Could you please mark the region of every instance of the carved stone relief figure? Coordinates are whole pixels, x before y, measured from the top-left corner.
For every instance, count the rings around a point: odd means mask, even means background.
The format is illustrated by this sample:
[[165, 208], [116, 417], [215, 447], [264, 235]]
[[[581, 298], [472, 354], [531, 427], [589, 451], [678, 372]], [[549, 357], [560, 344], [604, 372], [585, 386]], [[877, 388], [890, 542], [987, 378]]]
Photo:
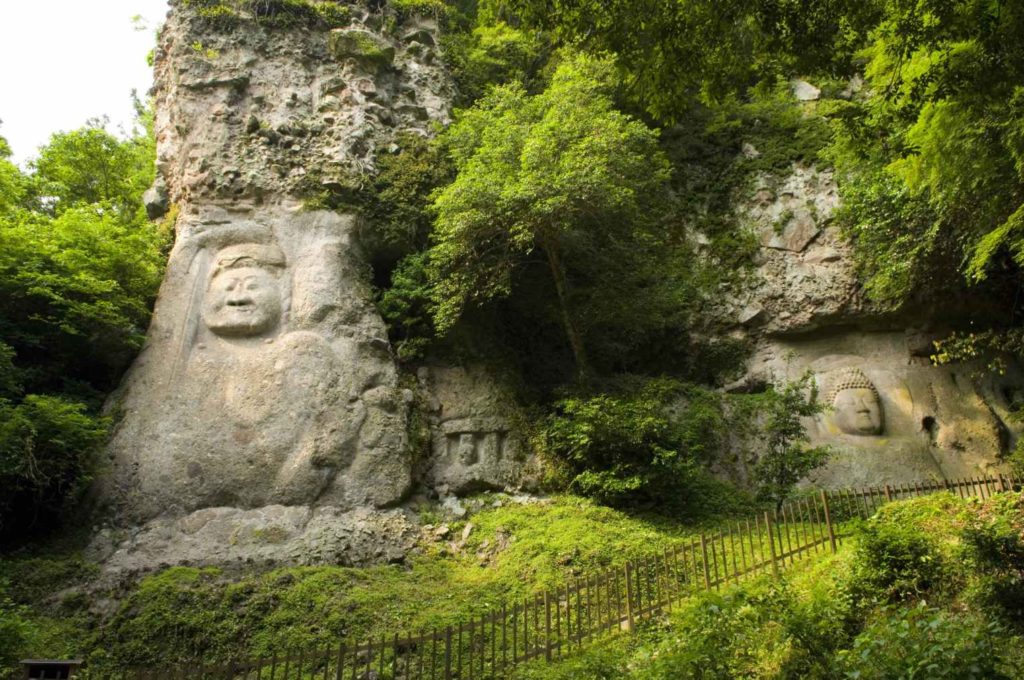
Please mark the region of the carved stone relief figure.
[[532, 485], [536, 472], [536, 460], [529, 455], [526, 443], [515, 427], [516, 407], [503, 383], [482, 366], [456, 367], [432, 366], [421, 368], [418, 377], [422, 387], [431, 399], [432, 454], [424, 473], [425, 481], [443, 494], [469, 492], [480, 489], [512, 489]]
[[829, 445], [835, 453], [826, 465], [811, 475], [811, 482], [828, 486], [858, 486], [983, 475], [999, 470], [1015, 434], [1003, 424], [1014, 389], [1024, 383], [1020, 369], [1011, 365], [999, 383], [977, 382], [975, 369], [968, 365], [937, 366], [918, 360], [919, 346], [930, 344], [903, 332], [838, 331], [816, 335], [776, 339], [760, 348], [750, 365], [747, 382], [794, 380], [807, 371], [814, 373], [826, 411], [805, 423], [813, 445]]
[[[313, 331], [284, 331], [280, 325], [288, 307], [283, 298], [287, 268], [283, 252], [275, 245], [245, 243], [226, 247], [216, 253], [201, 305], [201, 318], [207, 333], [200, 333], [181, 374], [177, 375], [167, 404], [173, 429], [158, 439], [168, 456], [157, 466], [152, 461], [142, 474], [143, 488], [157, 494], [168, 493], [166, 486], [183, 485], [188, 488], [179, 491], [192, 507], [219, 505], [251, 507], [274, 503], [288, 505], [314, 502], [350, 460], [365, 410], [361, 402], [339, 404], [341, 369], [334, 351], [325, 339]], [[187, 433], [187, 442], [177, 439]]]
[[211, 277], [205, 298], [203, 317], [206, 326], [217, 335], [228, 337], [248, 337], [260, 335], [274, 330], [280, 321], [282, 304], [278, 278], [285, 264], [284, 256], [278, 247], [255, 244], [243, 244], [225, 248], [217, 256], [215, 269]]
[[825, 399], [825, 403], [832, 407], [831, 417], [840, 431], [847, 434], [858, 436], [869, 436], [882, 434], [884, 426], [884, 416], [879, 394], [875, 386], [860, 369], [847, 369], [837, 376]]
[[260, 220], [195, 221], [185, 225], [169, 263], [167, 288], [155, 313], [150, 343], [127, 378], [121, 406], [126, 414], [110, 444], [113, 470], [104, 494], [122, 508], [118, 514], [137, 520], [213, 507], [258, 508], [270, 505], [332, 505], [345, 508], [392, 503], [409, 487], [411, 471], [406, 444], [407, 401], [397, 385], [397, 372], [386, 350], [385, 331], [357, 275], [358, 261], [349, 238], [355, 229], [354, 221], [329, 214], [270, 214]]

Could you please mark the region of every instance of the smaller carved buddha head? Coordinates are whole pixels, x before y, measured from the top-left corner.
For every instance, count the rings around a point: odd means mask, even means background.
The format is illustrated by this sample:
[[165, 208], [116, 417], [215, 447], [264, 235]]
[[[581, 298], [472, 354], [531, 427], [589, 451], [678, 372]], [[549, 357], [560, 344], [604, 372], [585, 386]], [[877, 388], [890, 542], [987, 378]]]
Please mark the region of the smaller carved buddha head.
[[280, 321], [283, 307], [279, 278], [285, 264], [284, 255], [277, 246], [248, 243], [229, 246], [218, 252], [205, 295], [203, 309], [203, 320], [211, 331], [221, 336], [246, 337], [264, 334], [274, 329]]
[[858, 369], [848, 369], [838, 374], [824, 401], [833, 407], [834, 411], [832, 418], [839, 429], [846, 434], [864, 436], [882, 434], [884, 421], [881, 402], [877, 389], [864, 373]]

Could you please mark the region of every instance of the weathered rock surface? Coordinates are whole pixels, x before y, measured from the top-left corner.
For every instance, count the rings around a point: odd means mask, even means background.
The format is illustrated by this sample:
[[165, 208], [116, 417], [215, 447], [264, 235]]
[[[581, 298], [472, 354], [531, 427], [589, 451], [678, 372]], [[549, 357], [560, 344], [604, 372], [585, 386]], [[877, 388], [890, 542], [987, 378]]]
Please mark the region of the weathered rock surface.
[[172, 565], [270, 567], [282, 565], [326, 565], [359, 566], [401, 561], [417, 544], [421, 530], [414, 516], [403, 510], [376, 511], [364, 508], [343, 512], [333, 507], [318, 508], [272, 505], [250, 510], [227, 507], [206, 508], [180, 517], [155, 520], [133, 531], [104, 530], [93, 542], [88, 556], [104, 563], [104, 578], [117, 578]]
[[[366, 174], [374, 169], [377, 150], [388, 148], [399, 131], [428, 132], [432, 123], [448, 121], [453, 87], [433, 45], [416, 36], [436, 34], [437, 26], [431, 18], [408, 18], [389, 33], [370, 28], [380, 17], [354, 6], [352, 26], [331, 30], [269, 28], [252, 21], [235, 22], [228, 32], [178, 2], [161, 34], [156, 57], [156, 123], [158, 171], [166, 180], [171, 201], [187, 207], [207, 201], [271, 203], [283, 197], [308, 195], [321, 188], [358, 190]], [[411, 32], [409, 41], [400, 37]]]
[[740, 202], [736, 211], [741, 225], [754, 232], [761, 246], [755, 261], [756, 268], [745, 284], [724, 307], [738, 324], [759, 329], [757, 334], [780, 334], [809, 331], [839, 322], [847, 323], [879, 314], [863, 300], [853, 267], [850, 246], [831, 223], [831, 217], [839, 201], [838, 189], [831, 171], [795, 165], [790, 176], [779, 183], [763, 177], [753, 188], [749, 200]]
[[1000, 377], [979, 370], [978, 366], [935, 366], [915, 352], [916, 334], [903, 332], [867, 332], [839, 330], [811, 337], [766, 339], [751, 362], [748, 378], [767, 383], [797, 379], [806, 372], [812, 372], [827, 411], [806, 423], [813, 443], [829, 445], [835, 454], [827, 466], [811, 475], [811, 483], [834, 487], [877, 485], [996, 474], [1003, 469], [1002, 460], [1021, 433], [1021, 425], [1009, 416], [1012, 403], [1019, 402], [1024, 384], [1024, 373], [1016, 366]]
[[413, 16], [392, 26], [366, 7], [353, 6], [352, 25], [340, 29], [269, 28], [253, 20], [232, 20], [229, 29], [174, 1], [156, 53], [156, 120], [158, 181], [146, 199], [152, 216], [177, 206], [176, 239], [144, 349], [109, 404], [118, 421], [96, 493], [111, 523], [105, 535], [127, 541], [105, 550], [111, 569], [133, 569], [164, 564], [254, 561], [366, 563], [393, 559], [407, 547], [401, 513], [372, 510], [400, 502], [414, 484], [407, 428], [412, 393], [402, 389], [383, 323], [374, 305], [359, 235], [369, 229], [353, 215], [303, 208], [322, 191], [357, 191], [382, 149], [390, 149], [400, 131], [427, 134], [432, 124], [448, 121], [452, 85], [436, 52], [436, 21]]
[[443, 494], [486, 489], [512, 490], [535, 483], [537, 462], [530, 454], [526, 442], [522, 441], [519, 410], [506, 385], [484, 366], [472, 365], [465, 367], [430, 366], [419, 369], [418, 377], [422, 388], [431, 394], [432, 455], [428, 469], [424, 471], [425, 482]]
[[[736, 207], [737, 218], [756, 236], [760, 245], [753, 271], [711, 312], [737, 335], [748, 338], [756, 348], [744, 376], [726, 389], [746, 392], [800, 378], [806, 372], [812, 372], [828, 411], [807, 424], [814, 444], [828, 444], [836, 453], [828, 466], [812, 475], [810, 482], [834, 487], [874, 485], [997, 473], [1022, 428], [1009, 414], [1024, 388], [1024, 373], [1016, 366], [1004, 376], [979, 377], [986, 372], [975, 366], [933, 366], [929, 360], [934, 341], [949, 330], [930, 332], [921, 328], [949, 328], [945, 315], [955, 303], [949, 300], [944, 310], [880, 308], [865, 297], [855, 272], [852, 246], [830, 221], [840, 197], [832, 172], [794, 164], [791, 174], [781, 180], [764, 177]], [[750, 471], [746, 461], [725, 456], [718, 467], [729, 475], [746, 481]], [[797, 81], [793, 89], [813, 94]]]

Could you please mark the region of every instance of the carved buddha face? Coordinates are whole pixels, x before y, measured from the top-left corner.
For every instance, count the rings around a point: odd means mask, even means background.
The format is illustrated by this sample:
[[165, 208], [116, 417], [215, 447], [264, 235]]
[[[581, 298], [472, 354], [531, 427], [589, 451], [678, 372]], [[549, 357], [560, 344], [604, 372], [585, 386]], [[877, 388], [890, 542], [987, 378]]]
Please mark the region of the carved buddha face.
[[841, 431], [847, 434], [865, 436], [881, 434], [883, 425], [881, 404], [874, 389], [866, 387], [853, 387], [840, 390], [835, 396], [833, 402], [834, 412], [834, 421]]
[[282, 296], [277, 278], [268, 270], [253, 263], [217, 271], [211, 280], [205, 296], [203, 318], [209, 329], [218, 335], [233, 337], [246, 337], [264, 334], [274, 329], [280, 320], [282, 309]]
[[826, 396], [825, 403], [832, 406], [831, 421], [842, 433], [859, 436], [881, 435], [884, 425], [882, 405], [877, 390], [872, 382], [859, 368], [849, 368], [831, 375], [831, 387]]

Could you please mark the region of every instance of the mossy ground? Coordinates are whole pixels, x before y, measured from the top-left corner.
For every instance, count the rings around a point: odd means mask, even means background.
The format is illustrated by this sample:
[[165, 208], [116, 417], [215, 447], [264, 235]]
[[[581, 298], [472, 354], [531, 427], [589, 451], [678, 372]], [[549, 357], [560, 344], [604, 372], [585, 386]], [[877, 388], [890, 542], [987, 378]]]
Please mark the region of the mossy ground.
[[[483, 510], [447, 524], [449, 532], [437, 541], [428, 540], [403, 564], [360, 569], [333, 566], [284, 568], [240, 575], [209, 568], [175, 567], [153, 574], [111, 596], [105, 614], [97, 612], [97, 594], [82, 595], [81, 586], [95, 576], [98, 568], [75, 555], [57, 558], [21, 553], [0, 560], [0, 581], [11, 600], [0, 616], [24, 621], [28, 629], [15, 656], [83, 656], [97, 669], [180, 661], [201, 656], [210, 659], [266, 654], [335, 643], [338, 639], [443, 627], [587, 573], [685, 541], [716, 520], [686, 521], [652, 514], [632, 515], [573, 496], [561, 496], [540, 502], [522, 504], [500, 495], [487, 495], [474, 500]], [[444, 521], [436, 508], [423, 508], [422, 520], [439, 525]]]
[[[610, 637], [551, 665], [539, 661], [518, 669], [516, 680], [602, 680], [621, 677], [648, 680], [683, 680], [687, 678], [876, 678], [1024, 678], [1021, 648], [1024, 619], [1016, 606], [1021, 580], [1020, 542], [1024, 525], [1024, 498], [1019, 494], [1001, 494], [987, 500], [964, 500], [945, 493], [886, 505], [871, 520], [849, 524], [847, 539], [836, 553], [793, 565], [778, 581], [767, 575], [717, 592], [703, 593], [678, 606], [670, 616], [645, 623], [635, 635]], [[985, 545], [997, 548], [986, 556]]]
[[[15, 554], [0, 561], [0, 631], [22, 640], [15, 650], [7, 640], [5, 663], [29, 655], [86, 656], [98, 678], [105, 669], [173, 662], [200, 656], [212, 660], [329, 645], [340, 639], [444, 627], [584, 574], [685, 541], [715, 521], [687, 522], [651, 515], [632, 515], [569, 496], [524, 505], [496, 495], [476, 498], [479, 509], [464, 520], [450, 521], [445, 537], [428, 541], [404, 564], [361, 569], [329, 566], [285, 568], [246, 574], [182, 567], [166, 569], [125, 587], [103, 615], [98, 597], [74, 587], [95, 577], [97, 567], [75, 556], [59, 559]], [[767, 678], [900, 677], [1021, 677], [1022, 589], [1024, 497], [1006, 493], [982, 502], [937, 494], [884, 506], [873, 519], [851, 524], [837, 554], [824, 553], [789, 567], [778, 581], [768, 575], [684, 601], [668, 616], [643, 623], [636, 634], [609, 637], [555, 663], [527, 665], [516, 672], [522, 680], [625, 678]], [[912, 676], [904, 671], [922, 663], [950, 669], [950, 674]], [[436, 508], [424, 508], [423, 519], [437, 526], [443, 521]]]

